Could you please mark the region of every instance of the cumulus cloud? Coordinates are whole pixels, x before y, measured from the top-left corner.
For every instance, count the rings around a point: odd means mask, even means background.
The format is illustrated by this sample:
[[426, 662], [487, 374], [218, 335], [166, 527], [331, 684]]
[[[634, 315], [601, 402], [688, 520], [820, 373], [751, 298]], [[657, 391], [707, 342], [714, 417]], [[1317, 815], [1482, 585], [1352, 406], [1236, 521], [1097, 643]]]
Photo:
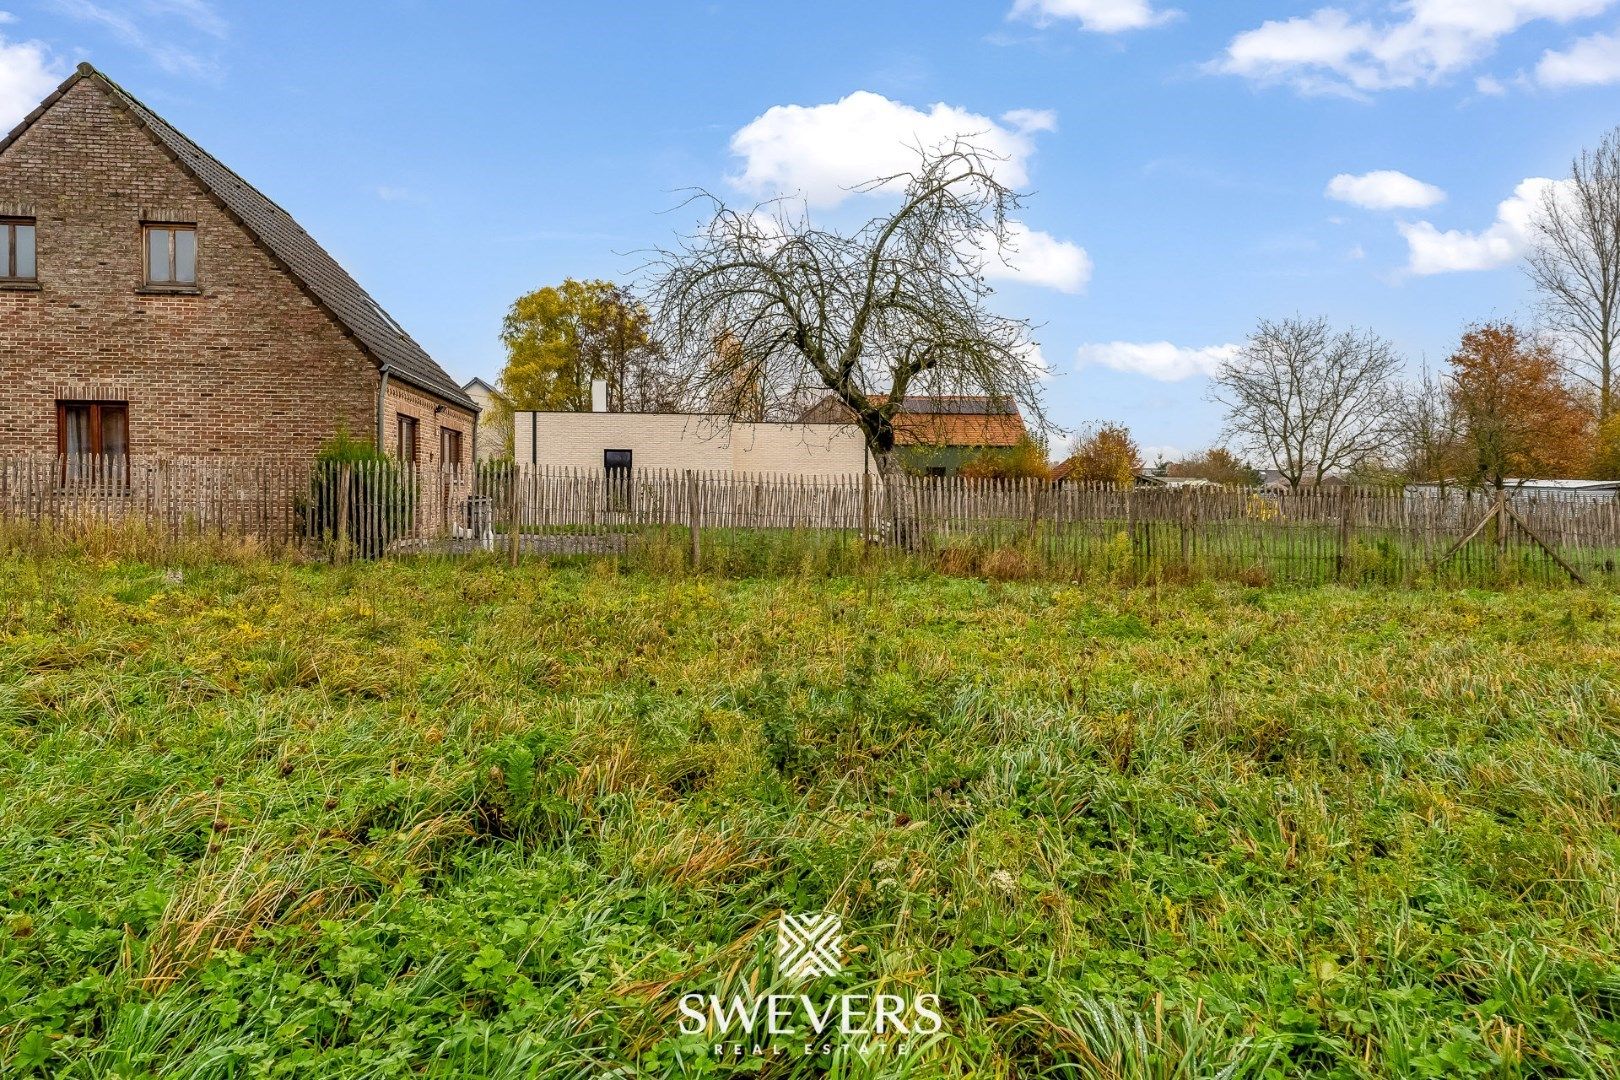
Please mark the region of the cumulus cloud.
[[1407, 0], [1388, 6], [1384, 19], [1357, 19], [1338, 7], [1322, 7], [1309, 15], [1271, 21], [1236, 35], [1210, 69], [1266, 83], [1286, 83], [1305, 93], [1333, 93], [1363, 96], [1371, 92], [1435, 83], [1471, 67], [1491, 54], [1499, 41], [1529, 23], [1542, 20], [1564, 23], [1602, 13], [1613, 6], [1617, 0]]
[[1620, 82], [1620, 33], [1606, 34], [1599, 33], [1577, 40], [1566, 50], [1545, 52], [1535, 70], [1536, 80], [1543, 86], [1558, 88], [1604, 85]]
[[733, 185], [758, 197], [801, 196], [812, 207], [834, 207], [857, 193], [852, 190], [876, 177], [904, 172], [916, 164], [916, 147], [939, 148], [962, 136], [1001, 160], [993, 163], [998, 179], [1014, 189], [1028, 185], [1028, 163], [1036, 148], [1034, 135], [1056, 129], [1056, 117], [1051, 111], [1022, 109], [1007, 113], [999, 120], [940, 102], [923, 111], [868, 91], [857, 91], [834, 103], [812, 106], [776, 105], [735, 133], [730, 142], [731, 152], [742, 160], [742, 170], [729, 178]]
[[1077, 21], [1083, 30], [1100, 33], [1116, 33], [1159, 26], [1179, 16], [1179, 11], [1155, 9], [1151, 0], [1016, 0], [1010, 16], [1045, 24], [1054, 21]]
[[1080, 293], [1090, 282], [1094, 264], [1085, 248], [1068, 241], [1060, 240], [1045, 232], [1031, 229], [1021, 222], [1010, 221], [1007, 228], [1008, 241], [998, 252], [986, 250], [980, 252], [983, 271], [986, 277], [1046, 287], [1069, 293]]
[[1140, 343], [1118, 341], [1107, 343], [1082, 345], [1077, 352], [1080, 365], [1098, 365], [1118, 371], [1142, 375], [1161, 382], [1179, 382], [1193, 377], [1212, 375], [1222, 363], [1236, 356], [1240, 346], [1233, 344], [1196, 348], [1179, 346], [1167, 341]]
[[1408, 272], [1419, 276], [1493, 269], [1511, 264], [1525, 255], [1531, 248], [1534, 237], [1534, 224], [1540, 213], [1547, 191], [1560, 189], [1567, 182], [1541, 178], [1529, 178], [1519, 183], [1511, 197], [1499, 204], [1494, 222], [1483, 231], [1441, 230], [1429, 222], [1403, 223], [1398, 227], [1409, 248]]
[[[1001, 182], [1015, 188], [1026, 186], [1037, 133], [1056, 131], [1058, 117], [1049, 110], [1021, 109], [1005, 112], [999, 120], [940, 102], [922, 110], [861, 90], [833, 103], [814, 106], [776, 105], [732, 135], [730, 147], [743, 164], [728, 180], [732, 185], [759, 198], [791, 197], [802, 201], [803, 207], [833, 208], [858, 195], [892, 199], [893, 187], [856, 191], [875, 177], [900, 173], [915, 167], [917, 147], [938, 148], [964, 137], [1000, 159], [991, 164]], [[1088, 285], [1094, 265], [1083, 247], [1015, 221], [1008, 223], [1008, 243], [997, 252], [986, 246], [963, 255], [979, 259], [986, 276], [1077, 293]]]
[[1343, 174], [1335, 176], [1327, 186], [1326, 194], [1329, 198], [1374, 210], [1427, 208], [1444, 201], [1447, 196], [1443, 190], [1398, 171], [1390, 170], [1379, 170], [1359, 175]]
[[[28, 114], [66, 78], [66, 69], [50, 53], [46, 46], [36, 41], [12, 42], [0, 35], [0, 133], [7, 132]], [[12, 21], [9, 16], [1, 22]]]

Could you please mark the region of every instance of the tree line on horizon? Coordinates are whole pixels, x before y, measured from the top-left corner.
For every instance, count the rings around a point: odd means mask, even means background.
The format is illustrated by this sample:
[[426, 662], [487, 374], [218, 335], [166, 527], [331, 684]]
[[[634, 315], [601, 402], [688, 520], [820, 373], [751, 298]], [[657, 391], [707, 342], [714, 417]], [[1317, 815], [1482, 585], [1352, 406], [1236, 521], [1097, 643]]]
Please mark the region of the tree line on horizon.
[[[821, 229], [775, 204], [738, 212], [703, 192], [695, 199], [713, 211], [710, 224], [654, 258], [646, 296], [613, 282], [568, 280], [518, 298], [503, 321], [502, 409], [586, 410], [592, 380], [604, 379], [613, 411], [712, 410], [750, 419], [795, 419], [812, 400], [829, 394], [845, 404], [883, 468], [893, 471], [893, 418], [908, 393], [979, 393], [1016, 400], [1036, 430], [1026, 445], [984, 452], [963, 464], [966, 476], [1049, 476], [1048, 435], [1029, 324], [990, 312], [985, 262], [1008, 254], [1022, 197], [999, 183], [993, 155], [961, 141], [937, 150], [920, 149], [917, 169], [866, 184], [900, 193], [900, 206], [849, 235]], [[1085, 426], [1061, 464], [1074, 480], [1126, 483], [1145, 470], [1225, 484], [1255, 484], [1267, 468], [1293, 488], [1309, 488], [1331, 477], [1358, 484], [1441, 483], [1499, 486], [1516, 477], [1620, 479], [1620, 418], [1612, 375], [1620, 335], [1620, 133], [1620, 126], [1574, 159], [1570, 177], [1545, 192], [1525, 266], [1540, 302], [1533, 325], [1500, 318], [1468, 326], [1438, 373], [1423, 365], [1413, 379], [1394, 344], [1365, 328], [1336, 328], [1324, 317], [1262, 319], [1240, 349], [1213, 372], [1209, 396], [1227, 410], [1221, 442], [1179, 461], [1147, 464], [1129, 430], [1112, 421]]]

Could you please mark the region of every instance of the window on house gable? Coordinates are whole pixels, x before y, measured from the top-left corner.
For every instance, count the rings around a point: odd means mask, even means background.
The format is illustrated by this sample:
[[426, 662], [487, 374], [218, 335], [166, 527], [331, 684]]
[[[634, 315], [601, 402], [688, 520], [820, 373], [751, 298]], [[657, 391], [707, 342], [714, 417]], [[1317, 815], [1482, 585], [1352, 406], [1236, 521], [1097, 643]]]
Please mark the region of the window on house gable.
[[144, 226], [145, 248], [146, 282], [149, 286], [166, 287], [195, 286], [197, 278], [197, 244], [195, 225], [164, 224]]
[[402, 463], [413, 463], [417, 461], [418, 447], [418, 422], [417, 418], [400, 413], [397, 418], [397, 439], [396, 456]]
[[12, 218], [0, 220], [4, 251], [0, 253], [0, 261], [4, 262], [0, 269], [0, 279], [11, 281], [35, 281], [37, 276], [36, 255], [36, 225], [34, 219]]

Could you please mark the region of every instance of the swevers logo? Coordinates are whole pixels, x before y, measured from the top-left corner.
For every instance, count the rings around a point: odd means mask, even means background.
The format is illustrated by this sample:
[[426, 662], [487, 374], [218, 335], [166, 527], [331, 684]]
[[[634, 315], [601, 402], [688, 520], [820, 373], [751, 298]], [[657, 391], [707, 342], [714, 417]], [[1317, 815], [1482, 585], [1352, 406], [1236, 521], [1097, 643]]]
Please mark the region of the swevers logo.
[[828, 913], [813, 915], [792, 915], [784, 913], [780, 918], [777, 933], [777, 961], [783, 975], [795, 979], [838, 974], [842, 969], [842, 927], [840, 915]]
[[[768, 1057], [828, 1055], [844, 1047], [868, 1054], [880, 1048], [896, 1049], [913, 1036], [935, 1036], [944, 1026], [937, 995], [864, 994], [853, 993], [819, 996], [804, 992], [793, 994], [735, 994], [729, 998], [692, 992], [679, 998], [680, 1030], [685, 1035], [710, 1034], [715, 1057]], [[777, 922], [775, 955], [778, 980], [798, 982], [839, 974], [843, 969], [841, 918], [833, 913], [782, 914]]]

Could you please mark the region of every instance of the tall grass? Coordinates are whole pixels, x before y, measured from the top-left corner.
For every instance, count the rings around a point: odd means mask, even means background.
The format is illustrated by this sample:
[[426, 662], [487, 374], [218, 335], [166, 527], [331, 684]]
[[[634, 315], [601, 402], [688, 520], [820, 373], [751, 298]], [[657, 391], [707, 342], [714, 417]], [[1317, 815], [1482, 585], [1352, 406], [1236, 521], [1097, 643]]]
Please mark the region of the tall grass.
[[948, 1024], [941, 1038], [859, 1054], [747, 1059], [745, 1073], [783, 1077], [1610, 1076], [1620, 1069], [1620, 686], [1614, 633], [1620, 600], [1605, 592], [1522, 590], [1503, 594], [993, 581], [908, 574], [736, 580], [486, 561], [324, 567], [258, 560], [150, 562], [80, 551], [0, 558], [0, 1072], [52, 1076], [712, 1076], [740, 1071], [676, 1028], [678, 994], [765, 990], [778, 912], [835, 910], [846, 924], [846, 969], [813, 992], [940, 994]]

